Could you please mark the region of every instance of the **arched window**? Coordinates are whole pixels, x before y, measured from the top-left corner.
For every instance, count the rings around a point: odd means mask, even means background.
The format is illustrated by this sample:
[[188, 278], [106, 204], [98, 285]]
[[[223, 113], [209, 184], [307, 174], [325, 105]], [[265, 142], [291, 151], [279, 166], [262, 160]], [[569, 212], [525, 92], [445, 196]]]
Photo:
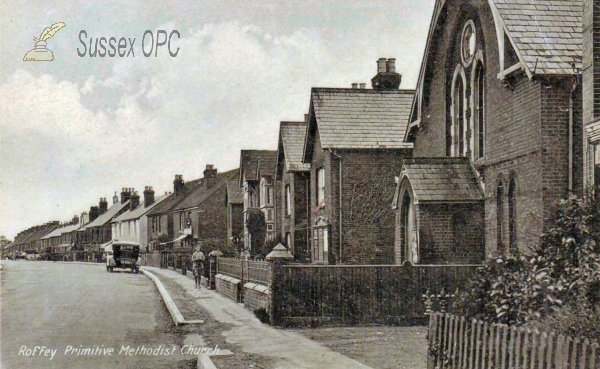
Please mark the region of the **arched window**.
[[461, 76], [458, 76], [454, 85], [453, 102], [453, 156], [463, 156], [465, 152], [465, 138], [464, 109], [464, 84]]
[[497, 207], [496, 211], [497, 219], [497, 244], [499, 252], [504, 250], [503, 241], [503, 220], [504, 214], [503, 216], [504, 210], [504, 192], [503, 185], [501, 180], [499, 180], [497, 190]]
[[474, 101], [473, 105], [475, 109], [473, 116], [474, 120], [474, 156], [475, 160], [483, 157], [485, 150], [484, 134], [485, 126], [484, 124], [485, 120], [485, 102], [484, 98], [485, 86], [485, 76], [482, 62], [478, 62], [475, 71], [473, 88], [474, 87], [473, 95]]
[[408, 191], [404, 193], [401, 208], [401, 235], [402, 239], [401, 258], [402, 261], [409, 261], [415, 265], [418, 261], [416, 246], [416, 235], [413, 203]]
[[517, 217], [516, 210], [517, 212], [516, 195], [515, 193], [516, 189], [516, 182], [514, 178], [511, 178], [509, 184], [508, 192], [509, 220], [509, 247], [514, 249], [517, 245]]

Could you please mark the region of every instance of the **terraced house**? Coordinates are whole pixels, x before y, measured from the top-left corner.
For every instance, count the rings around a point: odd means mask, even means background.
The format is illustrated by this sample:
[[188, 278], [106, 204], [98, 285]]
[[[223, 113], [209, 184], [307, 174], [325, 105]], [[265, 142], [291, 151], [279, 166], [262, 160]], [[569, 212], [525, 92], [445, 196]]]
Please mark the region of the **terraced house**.
[[588, 138], [584, 139], [583, 121], [592, 123], [600, 110], [598, 90], [598, 26], [599, 2], [590, 0], [555, 1], [487, 0], [437, 0], [431, 23], [405, 142], [414, 144], [413, 159], [404, 160], [393, 205], [396, 210], [396, 262], [410, 261], [414, 263], [460, 263], [481, 261], [485, 255], [517, 249], [525, 250], [537, 244], [546, 220], [551, 214], [557, 201], [573, 193], [581, 194], [584, 188], [584, 153], [588, 162], [588, 182], [593, 181], [593, 155], [586, 150], [597, 143], [596, 125], [590, 124]]
[[148, 246], [149, 240], [148, 213], [169, 195], [165, 195], [156, 197], [152, 186], [146, 186], [143, 193], [143, 201], [140, 201], [140, 197], [136, 191], [133, 192], [129, 200], [129, 208], [111, 221], [112, 244], [123, 244], [140, 246], [140, 250], [146, 251]]
[[227, 181], [238, 179], [239, 172], [238, 168], [218, 174], [217, 168], [209, 164], [204, 171], [201, 184], [187, 194], [185, 198], [170, 210], [173, 214], [174, 238], [181, 245], [193, 247], [198, 243], [202, 244], [208, 241], [213, 241], [213, 245], [226, 245], [227, 231], [227, 209], [225, 202], [227, 191]]

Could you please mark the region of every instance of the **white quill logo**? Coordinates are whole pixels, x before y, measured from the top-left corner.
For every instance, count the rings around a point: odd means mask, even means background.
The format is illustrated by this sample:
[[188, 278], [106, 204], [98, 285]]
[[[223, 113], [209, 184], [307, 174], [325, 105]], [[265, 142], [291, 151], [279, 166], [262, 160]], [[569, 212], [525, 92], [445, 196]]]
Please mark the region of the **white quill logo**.
[[47, 49], [46, 45], [46, 40], [54, 36], [55, 33], [67, 25], [63, 22], [58, 22], [48, 27], [46, 27], [41, 34], [39, 38], [33, 37], [34, 41], [36, 41], [34, 49], [27, 52], [22, 61], [54, 61], [54, 56], [51, 50]]

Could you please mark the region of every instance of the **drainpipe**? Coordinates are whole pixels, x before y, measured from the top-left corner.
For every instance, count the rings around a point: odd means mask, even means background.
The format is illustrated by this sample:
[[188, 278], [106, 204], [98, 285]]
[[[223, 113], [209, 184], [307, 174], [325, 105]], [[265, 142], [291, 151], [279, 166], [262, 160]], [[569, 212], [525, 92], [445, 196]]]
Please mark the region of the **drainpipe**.
[[343, 200], [342, 183], [343, 185], [342, 176], [342, 157], [332, 150], [330, 148], [329, 150], [331, 154], [338, 158], [339, 164], [339, 181], [338, 179], [339, 185], [339, 264], [342, 264], [343, 238], [342, 236], [343, 226]]
[[577, 77], [573, 78], [571, 93], [569, 101], [569, 139], [568, 137], [569, 150], [568, 154], [569, 166], [568, 188], [569, 194], [573, 194], [573, 135], [574, 113], [573, 111], [574, 107], [574, 99], [573, 97], [578, 85]]

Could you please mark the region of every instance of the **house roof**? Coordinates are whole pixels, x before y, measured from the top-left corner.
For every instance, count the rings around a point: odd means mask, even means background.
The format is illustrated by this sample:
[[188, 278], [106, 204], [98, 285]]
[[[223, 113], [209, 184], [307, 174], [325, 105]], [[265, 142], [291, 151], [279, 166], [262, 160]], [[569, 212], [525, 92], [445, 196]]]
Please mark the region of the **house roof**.
[[203, 182], [202, 178], [187, 182], [184, 184], [185, 192], [183, 195], [177, 196], [173, 193], [169, 194], [164, 200], [152, 209], [146, 214], [149, 216], [163, 214], [168, 212], [175, 206], [185, 199], [185, 198], [189, 192], [194, 190], [197, 186], [201, 186]]
[[147, 207], [145, 205], [143, 201], [141, 201], [137, 208], [132, 211], [128, 210], [123, 213], [113, 220], [111, 222], [118, 222], [135, 219], [138, 219], [144, 215], [161, 202], [166, 199], [170, 195], [164, 195], [156, 197], [154, 202]]
[[216, 182], [208, 189], [203, 186], [199, 186], [197, 187], [185, 197], [185, 199], [173, 207], [173, 211], [178, 211], [199, 206], [207, 199], [219, 190], [225, 186], [228, 180], [235, 179], [239, 174], [239, 170], [237, 167], [236, 169], [217, 174]]
[[124, 207], [129, 206], [129, 199], [124, 203], [117, 202], [113, 204], [110, 208], [108, 208], [106, 212], [97, 217], [94, 221], [86, 225], [86, 229], [96, 227], [100, 227], [111, 221], [115, 215], [119, 213]]
[[47, 239], [61, 236], [62, 234], [69, 233], [73, 231], [76, 231], [79, 227], [80, 229], [80, 224], [78, 223], [79, 224], [68, 225], [58, 228], [51, 232], [45, 236], [40, 238], [41, 239]]
[[[411, 148], [412, 144], [403, 143], [404, 134], [408, 124], [410, 111], [415, 90], [382, 90], [360, 89], [324, 88], [313, 88], [311, 94], [311, 111], [314, 115], [319, 132], [322, 148], [361, 149]], [[307, 149], [305, 144], [304, 153], [306, 159]]]
[[582, 26], [583, 6], [581, 0], [493, 0], [492, 3], [500, 15], [505, 31], [512, 42], [521, 61], [526, 64], [528, 70], [533, 74], [574, 74], [573, 63], [579, 70], [582, 66]]
[[260, 176], [260, 172], [271, 171], [270, 174], [274, 174], [277, 160], [277, 150], [241, 150], [240, 161], [240, 177], [239, 175], [240, 186], [242, 186], [244, 180], [248, 181], [251, 180], [258, 180]]
[[[305, 171], [310, 170], [310, 163], [303, 163], [302, 159], [305, 139], [306, 139], [307, 129], [308, 124], [305, 122], [280, 122], [280, 129], [278, 165], [285, 165], [285, 171]], [[279, 164], [279, 162], [283, 156], [284, 162]]]
[[46, 224], [39, 226], [30, 228], [30, 231], [25, 234], [17, 240], [16, 240], [11, 244], [13, 245], [28, 244], [26, 243], [34, 242], [40, 239], [47, 234], [56, 228], [56, 225], [52, 224]]
[[243, 191], [241, 187], [239, 185], [239, 181], [237, 180], [228, 180], [226, 184], [227, 188], [227, 203], [230, 204], [242, 204], [243, 202]]
[[416, 202], [476, 202], [483, 201], [484, 197], [476, 176], [470, 165], [468, 158], [458, 157], [446, 157], [442, 158], [422, 158], [404, 159], [401, 176], [401, 180], [397, 188], [393, 206], [397, 206], [399, 190], [405, 181], [408, 181], [412, 189]]

